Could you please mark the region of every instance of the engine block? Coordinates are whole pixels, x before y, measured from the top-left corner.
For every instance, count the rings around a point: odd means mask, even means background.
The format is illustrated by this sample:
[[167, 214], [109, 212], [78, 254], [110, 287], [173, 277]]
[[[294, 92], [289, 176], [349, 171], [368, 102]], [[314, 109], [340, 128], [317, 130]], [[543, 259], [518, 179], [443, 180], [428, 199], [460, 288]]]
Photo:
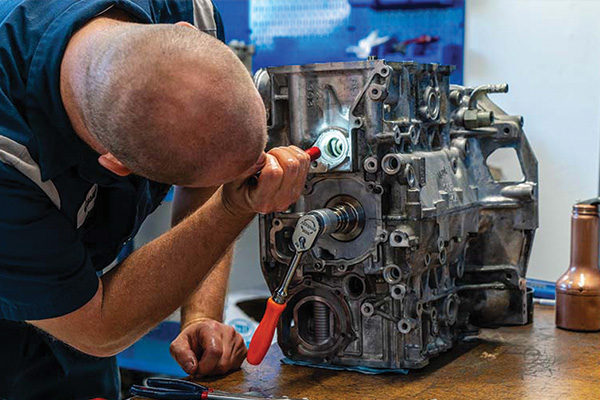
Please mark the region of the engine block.
[[[507, 85], [489, 85], [471, 88], [448, 84], [452, 67], [434, 64], [402, 63], [371, 60], [367, 61], [267, 68], [256, 73], [255, 80], [268, 112], [269, 147], [295, 145], [304, 148], [318, 145], [323, 156], [311, 165], [309, 177], [300, 200], [286, 211], [260, 217], [261, 260], [263, 273], [271, 292], [281, 283], [293, 253], [291, 238], [297, 219], [310, 210], [350, 203], [364, 217], [351, 232], [322, 236], [310, 252], [305, 254], [290, 287], [288, 303], [278, 326], [278, 343], [287, 357], [318, 363], [379, 368], [422, 368], [430, 358], [451, 348], [459, 338], [477, 333], [480, 327], [527, 324], [531, 308], [525, 277], [534, 234], [538, 224], [537, 162], [523, 131], [523, 117], [508, 115], [489, 99], [488, 94], [508, 91]], [[506, 183], [492, 172], [485, 161], [497, 148], [515, 149], [524, 179]]]

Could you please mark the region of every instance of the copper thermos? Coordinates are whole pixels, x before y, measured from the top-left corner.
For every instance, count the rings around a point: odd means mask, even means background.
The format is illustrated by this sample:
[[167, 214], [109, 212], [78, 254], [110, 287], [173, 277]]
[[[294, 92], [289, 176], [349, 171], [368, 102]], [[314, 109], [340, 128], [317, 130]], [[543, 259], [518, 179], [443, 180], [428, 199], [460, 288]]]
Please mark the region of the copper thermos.
[[600, 199], [595, 199], [589, 201], [581, 202], [574, 205], [571, 220], [571, 259], [569, 268], [558, 280], [556, 284], [556, 326], [565, 329], [579, 331], [600, 331], [600, 282], [599, 255], [599, 217], [597, 205]]

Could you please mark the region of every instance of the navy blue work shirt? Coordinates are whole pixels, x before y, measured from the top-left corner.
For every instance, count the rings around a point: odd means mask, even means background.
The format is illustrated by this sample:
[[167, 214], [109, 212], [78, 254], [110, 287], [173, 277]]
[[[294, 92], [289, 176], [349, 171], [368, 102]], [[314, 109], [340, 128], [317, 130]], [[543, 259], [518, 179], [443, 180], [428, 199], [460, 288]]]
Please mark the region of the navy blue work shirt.
[[63, 107], [59, 87], [60, 66], [63, 54], [71, 36], [89, 20], [114, 7], [124, 10], [140, 23], [171, 23], [187, 21], [224, 40], [224, 35], [220, 16], [210, 0], [1, 0], [0, 5], [0, 399], [68, 398], [118, 398], [118, 377], [114, 358], [100, 359], [82, 354], [38, 331], [22, 321], [45, 319], [67, 314], [81, 307], [93, 297], [98, 287], [98, 273], [113, 261], [123, 246], [138, 230], [143, 221], [160, 203], [170, 187], [138, 176], [119, 177], [98, 164], [98, 155], [75, 134]]

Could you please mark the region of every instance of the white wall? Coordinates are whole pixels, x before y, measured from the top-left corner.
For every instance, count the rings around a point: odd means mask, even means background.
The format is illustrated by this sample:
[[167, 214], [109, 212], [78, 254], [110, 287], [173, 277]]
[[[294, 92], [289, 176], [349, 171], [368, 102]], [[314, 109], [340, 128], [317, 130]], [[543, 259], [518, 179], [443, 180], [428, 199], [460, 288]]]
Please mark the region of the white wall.
[[525, 130], [539, 161], [540, 183], [540, 228], [536, 237], [528, 276], [554, 281], [567, 268], [569, 260], [570, 210], [575, 200], [593, 197], [598, 193], [600, 107], [600, 1], [506, 0], [467, 0], [465, 51], [465, 85], [508, 82], [511, 91], [504, 95], [494, 95], [493, 99], [508, 113], [524, 115]]

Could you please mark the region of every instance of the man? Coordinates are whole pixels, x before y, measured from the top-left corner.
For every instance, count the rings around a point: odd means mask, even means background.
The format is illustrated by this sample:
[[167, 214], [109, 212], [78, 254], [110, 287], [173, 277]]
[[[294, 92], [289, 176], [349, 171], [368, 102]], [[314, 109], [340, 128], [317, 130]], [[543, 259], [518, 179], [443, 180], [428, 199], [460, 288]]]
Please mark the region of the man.
[[[309, 165], [309, 157], [296, 147], [278, 148], [264, 154], [266, 127], [265, 109], [248, 73], [229, 49], [211, 35], [223, 37], [220, 19], [210, 0], [46, 0], [5, 0], [0, 6], [0, 260], [0, 399], [118, 398], [118, 377], [114, 356], [134, 342], [183, 304], [182, 330], [170, 350], [187, 373], [195, 375], [220, 374], [239, 367], [247, 352], [240, 336], [221, 322], [233, 242], [256, 214], [286, 209], [300, 195]], [[172, 183], [177, 185], [174, 208], [174, 229], [131, 254], [111, 271], [101, 274], [159, 203]], [[257, 187], [248, 187], [246, 177], [262, 170]]]

